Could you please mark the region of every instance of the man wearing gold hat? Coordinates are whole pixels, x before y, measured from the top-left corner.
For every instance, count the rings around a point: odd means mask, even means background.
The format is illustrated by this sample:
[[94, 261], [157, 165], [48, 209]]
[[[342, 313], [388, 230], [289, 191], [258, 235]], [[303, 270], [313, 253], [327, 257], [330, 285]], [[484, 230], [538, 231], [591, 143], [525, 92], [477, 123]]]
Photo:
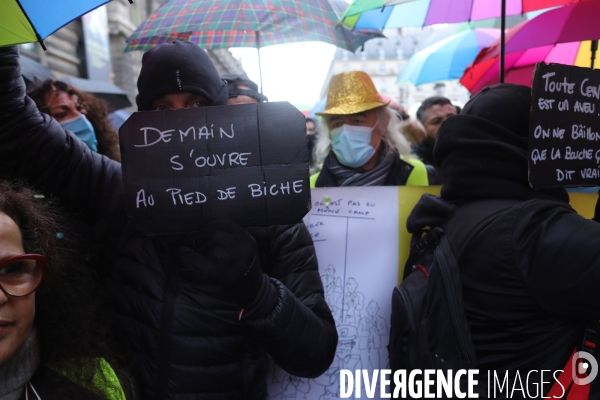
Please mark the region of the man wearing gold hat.
[[354, 186], [398, 186], [402, 185], [421, 186], [429, 185], [426, 167], [422, 162], [411, 157], [409, 144], [399, 131], [398, 122], [391, 110], [386, 107], [389, 102], [384, 101], [377, 91], [369, 75], [361, 71], [350, 71], [333, 76], [329, 87], [325, 111], [317, 114], [323, 117], [324, 126], [315, 147], [315, 159], [317, 165], [322, 165], [321, 171], [311, 176], [311, 187]]

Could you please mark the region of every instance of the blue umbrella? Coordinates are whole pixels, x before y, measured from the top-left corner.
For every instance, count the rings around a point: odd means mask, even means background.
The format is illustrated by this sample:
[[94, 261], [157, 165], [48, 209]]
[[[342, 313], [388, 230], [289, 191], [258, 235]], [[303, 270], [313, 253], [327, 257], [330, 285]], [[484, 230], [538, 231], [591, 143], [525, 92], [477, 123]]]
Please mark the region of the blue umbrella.
[[463, 31], [438, 42], [414, 54], [400, 73], [398, 79], [398, 83], [411, 83], [415, 85], [461, 78], [465, 70], [473, 61], [482, 48], [487, 47], [500, 37], [499, 29], [480, 29], [476, 28]]
[[[77, 18], [112, 0], [0, 0], [0, 47], [31, 42], [39, 42], [45, 50], [43, 39]], [[128, 1], [133, 4], [133, 0]]]

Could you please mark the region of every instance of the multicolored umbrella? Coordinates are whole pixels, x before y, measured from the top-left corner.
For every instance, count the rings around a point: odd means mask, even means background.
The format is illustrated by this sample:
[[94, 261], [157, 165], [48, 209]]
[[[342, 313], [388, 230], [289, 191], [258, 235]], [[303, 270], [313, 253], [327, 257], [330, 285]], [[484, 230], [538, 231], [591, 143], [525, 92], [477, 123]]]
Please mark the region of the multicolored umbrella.
[[[600, 0], [587, 0], [546, 12], [530, 20], [517, 25], [506, 33], [506, 66], [513, 68], [512, 74], [513, 78], [518, 72], [527, 75], [528, 70], [520, 68], [527, 65], [532, 56], [523, 58], [523, 50], [532, 49], [525, 55], [538, 55], [537, 61], [543, 61], [546, 55], [538, 56], [544, 52], [548, 53], [555, 43], [559, 49], [568, 46], [559, 46], [558, 44], [600, 39], [600, 24], [598, 24], [597, 17], [600, 13]], [[482, 50], [475, 60], [472, 67], [467, 70], [461, 81], [470, 91], [476, 91], [478, 87], [484, 87], [486, 82], [490, 82], [489, 78], [494, 75], [493, 69], [501, 55], [500, 42], [496, 42], [487, 49]], [[584, 66], [590, 66], [592, 57], [596, 54], [590, 50], [588, 61]], [[512, 64], [520, 59], [518, 71]], [[566, 58], [565, 64], [575, 62]], [[531, 76], [529, 74], [526, 81], [530, 81]], [[482, 85], [474, 85], [482, 80]]]
[[578, 2], [583, 0], [354, 0], [345, 12], [342, 21], [344, 25], [358, 29], [377, 29], [424, 26], [442, 23], [453, 23], [502, 17], [502, 2], [505, 2], [505, 16], [521, 14], [532, 11], [556, 6], [560, 6]]
[[[585, 0], [354, 0], [341, 20], [344, 25], [357, 29], [363, 29], [372, 28], [376, 29], [431, 25], [435, 24], [461, 22], [499, 17], [501, 18], [501, 43], [505, 43], [503, 35], [506, 25], [506, 16], [518, 14], [541, 9], [575, 3]], [[504, 66], [504, 52], [500, 52], [501, 66]]]
[[316, 41], [326, 42], [351, 51], [355, 51], [371, 38], [383, 36], [377, 30], [357, 31], [338, 25], [339, 16], [328, 0], [222, 0], [218, 2], [211, 0], [170, 0], [165, 3], [143, 23], [136, 30], [128, 39], [125, 51], [146, 50], [157, 44], [179, 39], [189, 40], [205, 48], [255, 47], [259, 48], [271, 45], [295, 42]]
[[548, 11], [511, 29], [507, 35], [505, 50], [506, 54], [518, 51], [553, 44], [587, 40], [600, 39], [600, 25], [597, 20], [600, 15], [600, 0], [587, 0]]
[[[531, 86], [534, 67], [537, 62], [556, 63], [586, 67], [590, 67], [592, 53], [591, 48], [591, 41], [583, 41], [544, 46], [507, 54], [505, 60], [505, 82]], [[486, 86], [490, 86], [499, 83], [499, 56], [477, 63], [477, 61], [466, 70], [460, 81], [471, 93], [476, 93]]]
[[[0, 47], [33, 42], [39, 42], [45, 50], [43, 39], [82, 15], [109, 2], [111, 0], [0, 0]], [[129, 0], [131, 4], [134, 0]]]
[[460, 32], [423, 49], [413, 55], [399, 74], [398, 82], [416, 85], [453, 79], [459, 79], [481, 50], [489, 45], [499, 38], [501, 32], [496, 29], [472, 29]]

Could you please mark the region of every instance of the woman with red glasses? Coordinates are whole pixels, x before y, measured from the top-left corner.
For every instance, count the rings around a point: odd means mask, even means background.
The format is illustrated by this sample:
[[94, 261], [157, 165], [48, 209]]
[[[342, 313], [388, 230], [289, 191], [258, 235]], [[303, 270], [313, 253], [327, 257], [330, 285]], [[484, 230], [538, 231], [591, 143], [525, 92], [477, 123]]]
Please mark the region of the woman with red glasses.
[[45, 200], [37, 199], [32, 191], [21, 186], [0, 180], [0, 398], [4, 400], [41, 399], [99, 399], [124, 400], [132, 398], [129, 380], [123, 369], [112, 368], [119, 363], [119, 358], [109, 344], [108, 328], [102, 318], [99, 305], [100, 295], [89, 269], [75, 267], [64, 257], [65, 247], [64, 230], [59, 227], [57, 213]]

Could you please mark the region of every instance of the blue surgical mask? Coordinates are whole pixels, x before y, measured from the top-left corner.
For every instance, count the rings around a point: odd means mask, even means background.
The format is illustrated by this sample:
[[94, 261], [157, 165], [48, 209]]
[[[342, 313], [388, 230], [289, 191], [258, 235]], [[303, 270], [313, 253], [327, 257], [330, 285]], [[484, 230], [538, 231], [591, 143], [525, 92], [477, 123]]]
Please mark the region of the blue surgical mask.
[[336, 128], [331, 131], [332, 149], [336, 157], [340, 163], [351, 168], [357, 168], [366, 164], [375, 153], [375, 149], [370, 144], [371, 136], [372, 132], [377, 125], [377, 122], [374, 127], [369, 127], [346, 125]]
[[92, 125], [89, 120], [82, 114], [74, 118], [61, 122], [60, 125], [66, 130], [68, 130], [75, 134], [78, 138], [86, 144], [92, 151], [97, 152], [97, 141], [94, 129]]

